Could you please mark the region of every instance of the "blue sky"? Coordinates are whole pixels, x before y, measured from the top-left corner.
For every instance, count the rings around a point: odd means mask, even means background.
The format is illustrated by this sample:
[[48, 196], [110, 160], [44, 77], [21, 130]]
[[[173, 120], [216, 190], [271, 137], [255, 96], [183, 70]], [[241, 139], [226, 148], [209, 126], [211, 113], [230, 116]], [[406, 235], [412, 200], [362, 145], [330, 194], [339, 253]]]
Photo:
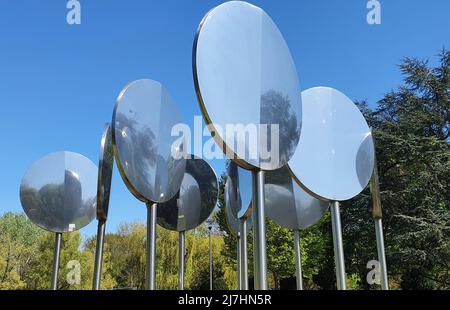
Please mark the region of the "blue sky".
[[[66, 20], [66, 0], [20, 0], [8, 1], [2, 0], [0, 15], [0, 103], [2, 115], [2, 143], [0, 155], [0, 214], [7, 211], [21, 212], [19, 197], [19, 184], [24, 173], [33, 162], [49, 152], [66, 150], [81, 153], [97, 164], [101, 134], [105, 123], [111, 120], [115, 100], [121, 89], [131, 80], [149, 78], [162, 82], [182, 108], [183, 121], [191, 125], [195, 115], [200, 115], [193, 85], [191, 63], [193, 38], [199, 23], [207, 11], [223, 1], [191, 0], [152, 1], [148, 0], [81, 0], [81, 25], [67, 25]], [[403, 55], [427, 59], [436, 54], [443, 46], [450, 47], [450, 0], [380, 0], [382, 8], [382, 25], [368, 25], [366, 21], [366, 0], [333, 1], [329, 0], [249, 1], [263, 8], [276, 22], [289, 45], [299, 73], [302, 90], [321, 85], [337, 88], [356, 100], [367, 99], [372, 105], [386, 93], [401, 83], [401, 76], [396, 66]], [[137, 220], [145, 221], [146, 208], [128, 192], [115, 167], [107, 231], [115, 231], [120, 222]], [[96, 233], [95, 221], [81, 231], [86, 237]], [[219, 175], [223, 170], [223, 162], [217, 161], [211, 163]]]

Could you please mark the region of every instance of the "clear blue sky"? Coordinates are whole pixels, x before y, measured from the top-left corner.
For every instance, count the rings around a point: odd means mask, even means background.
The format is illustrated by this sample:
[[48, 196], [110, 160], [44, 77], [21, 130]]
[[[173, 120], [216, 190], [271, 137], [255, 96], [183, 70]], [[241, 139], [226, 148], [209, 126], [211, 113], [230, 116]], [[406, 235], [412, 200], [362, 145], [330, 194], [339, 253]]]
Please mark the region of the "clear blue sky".
[[[97, 163], [100, 139], [105, 121], [110, 121], [115, 100], [123, 86], [134, 79], [149, 78], [162, 82], [181, 106], [184, 121], [192, 125], [194, 115], [200, 115], [192, 79], [191, 60], [193, 37], [204, 14], [222, 1], [192, 0], [163, 1], [141, 0], [81, 0], [82, 25], [67, 25], [66, 20], [66, 0], [1, 0], [0, 21], [0, 101], [2, 120], [2, 133], [0, 159], [0, 214], [6, 211], [20, 211], [19, 186], [21, 178], [31, 163], [49, 152], [65, 150], [79, 152]], [[290, 47], [299, 72], [302, 90], [319, 85], [336, 87], [353, 99], [368, 99], [372, 105], [387, 92], [401, 83], [401, 76], [396, 67], [402, 56], [428, 58], [436, 54], [443, 46], [450, 47], [450, 0], [380, 0], [382, 7], [382, 25], [370, 25], [366, 23], [366, 0], [291, 0], [250, 1], [265, 9], [278, 25]], [[144, 221], [146, 216], [145, 206], [128, 193], [115, 167], [107, 231], [115, 231], [120, 222], [137, 220]], [[95, 234], [97, 225], [95, 221], [81, 231], [86, 236]], [[223, 162], [214, 162], [213, 165], [219, 175], [223, 168]]]

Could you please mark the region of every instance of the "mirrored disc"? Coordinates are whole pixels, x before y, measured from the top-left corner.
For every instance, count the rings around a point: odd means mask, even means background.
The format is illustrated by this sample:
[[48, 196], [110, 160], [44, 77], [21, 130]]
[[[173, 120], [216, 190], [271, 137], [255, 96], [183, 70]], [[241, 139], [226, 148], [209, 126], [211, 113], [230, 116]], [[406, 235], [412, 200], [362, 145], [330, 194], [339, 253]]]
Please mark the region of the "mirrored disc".
[[[233, 203], [235, 205], [237, 204], [236, 200], [236, 196], [234, 194], [232, 190], [231, 181], [230, 177], [227, 177], [227, 180], [225, 184], [224, 193], [225, 207], [225, 211], [227, 222], [228, 227], [231, 233], [235, 236], [237, 236], [240, 229], [239, 226], [239, 220], [233, 215], [231, 207]], [[247, 235], [250, 230], [252, 226], [252, 217], [250, 216], [247, 220]]]
[[326, 87], [316, 87], [302, 92], [303, 112], [302, 134], [296, 152], [290, 161], [289, 166], [294, 177], [304, 189], [318, 198], [333, 201], [342, 201], [350, 199], [359, 194], [367, 185], [372, 175], [374, 164], [374, 145], [370, 129], [362, 114], [354, 103], [342, 93], [334, 89]]
[[230, 208], [234, 217], [238, 219], [251, 217], [252, 211], [252, 174], [251, 172], [240, 167], [235, 163], [231, 160], [228, 170], [228, 174], [230, 181], [229, 187], [230, 193], [230, 197], [234, 197], [230, 202]]
[[265, 172], [265, 205], [266, 215], [273, 220], [280, 226], [293, 230], [298, 230], [305, 229], [312, 226], [317, 223], [328, 210], [329, 203], [317, 199], [307, 193], [293, 180], [287, 167], [284, 167], [277, 170]]
[[186, 160], [186, 171], [179, 191], [172, 199], [165, 203], [158, 204], [157, 215], [157, 223], [161, 226], [167, 229], [177, 231], [187, 231], [195, 228], [202, 224], [212, 213], [216, 205], [218, 197], [218, 186], [216, 174], [210, 165], [204, 160], [195, 158]]
[[145, 79], [135, 81], [127, 85], [119, 96], [114, 111], [112, 126], [113, 141], [115, 149], [116, 161], [122, 178], [130, 191], [139, 199], [145, 202], [165, 202], [169, 200], [178, 192], [184, 175], [186, 162], [183, 156], [183, 144], [180, 139], [171, 135], [172, 128], [181, 121], [178, 107], [172, 99], [169, 93], [159, 82]]
[[107, 219], [109, 204], [110, 193], [112, 176], [114, 160], [114, 152], [112, 140], [111, 126], [108, 122], [104, 129], [101, 141], [100, 152], [98, 175], [97, 194], [97, 219], [100, 221], [104, 221]]
[[296, 68], [288, 47], [280, 31], [270, 17], [261, 9], [243, 1], [230, 1], [217, 6], [205, 16], [200, 25], [194, 42], [193, 61], [194, 81], [201, 110], [205, 120], [216, 141], [227, 156], [246, 169], [274, 170], [285, 165], [292, 156], [298, 144], [301, 128], [301, 102], [299, 82]]
[[49, 154], [32, 164], [22, 179], [20, 189], [20, 198], [23, 209], [33, 223], [46, 230], [59, 233], [78, 230], [87, 225], [94, 219], [96, 212], [97, 194], [97, 177], [98, 169], [94, 163], [80, 154], [69, 152], [58, 152]]

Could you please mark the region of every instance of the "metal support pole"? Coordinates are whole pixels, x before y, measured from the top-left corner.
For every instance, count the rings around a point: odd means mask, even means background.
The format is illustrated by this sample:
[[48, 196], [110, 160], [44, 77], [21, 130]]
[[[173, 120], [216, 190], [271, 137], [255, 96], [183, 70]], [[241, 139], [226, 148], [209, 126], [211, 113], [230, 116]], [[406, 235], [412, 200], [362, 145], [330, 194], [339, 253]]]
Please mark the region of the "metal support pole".
[[253, 207], [254, 241], [254, 284], [255, 290], [267, 290], [267, 270], [266, 247], [265, 224], [265, 216], [264, 201], [265, 197], [264, 190], [264, 171], [252, 171], [253, 197], [252, 201]]
[[53, 267], [51, 283], [51, 289], [53, 290], [57, 290], [58, 280], [59, 263], [60, 259], [61, 245], [62, 233], [56, 233], [55, 236], [54, 254], [53, 261]]
[[379, 182], [379, 178], [376, 159], [375, 157], [374, 169], [370, 184], [370, 187], [372, 195], [372, 215], [374, 220], [376, 235], [378, 258], [380, 265], [381, 272], [380, 276], [381, 284], [383, 290], [389, 290], [388, 278], [387, 273], [387, 266], [386, 262], [384, 241], [382, 221], [382, 215], [381, 198]]
[[240, 236], [240, 270], [241, 268], [240, 276], [241, 290], [247, 290], [249, 289], [248, 280], [248, 257], [247, 252], [248, 254], [247, 247], [247, 220], [245, 219], [241, 219], [239, 224]]
[[240, 254], [241, 242], [240, 234], [238, 231], [237, 235], [238, 234], [236, 239], [237, 249], [236, 247], [237, 253], [237, 257], [236, 255], [237, 261], [237, 288], [238, 290], [242, 290], [241, 275], [241, 252]]
[[213, 261], [212, 248], [212, 244], [211, 227], [209, 230], [209, 244], [210, 250], [209, 254], [210, 266], [210, 290], [213, 290]]
[[180, 230], [179, 235], [179, 274], [178, 289], [180, 290], [184, 290], [184, 283], [185, 263], [185, 232]]
[[102, 262], [103, 258], [104, 240], [105, 231], [106, 225], [106, 221], [102, 221], [104, 220], [98, 222], [98, 227], [96, 245], [95, 262], [94, 267], [93, 286], [93, 290], [99, 290], [100, 288], [101, 280]]
[[338, 290], [346, 290], [346, 283], [345, 262], [343, 249], [342, 232], [340, 214], [340, 209], [339, 202], [335, 201], [331, 206], [332, 222], [333, 244], [334, 244], [335, 266], [336, 270], [337, 286]]
[[156, 248], [156, 227], [157, 207], [157, 203], [147, 204], [147, 230], [146, 253], [146, 290], [155, 290], [156, 287], [155, 282], [155, 270]]
[[375, 220], [375, 227], [376, 233], [377, 247], [378, 257], [380, 265], [380, 269], [381, 275], [380, 273], [381, 285], [383, 290], [389, 290], [387, 271], [387, 267], [385, 253], [384, 239], [383, 234], [382, 220], [383, 219], [379, 218]]
[[294, 240], [296, 264], [296, 276], [297, 290], [303, 290], [302, 268], [301, 256], [300, 239], [300, 233], [297, 229], [294, 232]]

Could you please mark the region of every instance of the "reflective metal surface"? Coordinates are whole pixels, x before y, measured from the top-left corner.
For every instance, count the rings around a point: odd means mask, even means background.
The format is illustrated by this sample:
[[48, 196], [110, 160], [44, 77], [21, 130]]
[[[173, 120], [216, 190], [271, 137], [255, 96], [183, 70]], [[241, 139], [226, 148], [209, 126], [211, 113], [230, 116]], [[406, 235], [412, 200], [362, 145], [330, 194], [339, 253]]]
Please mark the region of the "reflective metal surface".
[[340, 206], [338, 201], [335, 201], [331, 206], [331, 213], [332, 231], [334, 251], [335, 261], [335, 266], [337, 285], [337, 290], [346, 290], [346, 281], [345, 260], [343, 248], [342, 232], [342, 228], [340, 214]]
[[244, 218], [245, 219], [251, 216], [252, 212], [252, 173], [249, 171], [239, 167], [237, 164], [231, 161], [228, 168], [229, 184], [228, 189], [229, 193], [229, 197], [230, 209], [234, 217], [238, 219]]
[[99, 221], [98, 224], [96, 240], [96, 247], [94, 263], [93, 285], [92, 288], [94, 290], [98, 290], [100, 289], [101, 281], [102, 265], [103, 259], [104, 239], [106, 230], [106, 221]]
[[242, 290], [242, 285], [241, 280], [242, 276], [241, 269], [241, 256], [240, 252], [241, 246], [241, 239], [239, 238], [237, 238], [236, 247], [236, 254], [237, 252], [236, 261], [236, 267], [237, 277], [237, 288], [238, 290]]
[[384, 237], [382, 221], [382, 212], [380, 191], [378, 171], [377, 162], [375, 157], [374, 169], [372, 177], [370, 182], [370, 186], [372, 197], [372, 217], [374, 218], [376, 235], [377, 247], [378, 259], [380, 264], [381, 284], [383, 290], [389, 290], [389, 285], [388, 281], [387, 268], [385, 253]]
[[34, 163], [28, 170], [22, 179], [20, 189], [20, 198], [23, 209], [32, 222], [42, 228], [50, 231], [60, 233], [78, 230], [90, 223], [95, 218], [97, 198], [97, 177], [98, 169], [94, 163], [80, 154], [69, 152], [50, 153]]
[[100, 221], [106, 221], [108, 213], [110, 193], [112, 176], [114, 159], [114, 151], [113, 147], [112, 138], [111, 126], [108, 122], [105, 127], [102, 137], [101, 142], [99, 164], [98, 174], [97, 197], [97, 219]]
[[387, 271], [387, 266], [385, 254], [384, 236], [383, 231], [382, 219], [380, 218], [376, 218], [375, 221], [376, 240], [377, 244], [377, 252], [380, 265], [380, 273], [381, 285], [383, 290], [389, 290], [389, 287]]
[[241, 290], [248, 290], [248, 265], [247, 236], [249, 231], [252, 226], [252, 217], [238, 219], [233, 214], [231, 205], [237, 205], [236, 196], [236, 192], [232, 190], [231, 178], [227, 177], [224, 190], [225, 210], [226, 218], [229, 229], [232, 234], [237, 237], [238, 242], [237, 243], [238, 251], [237, 249], [238, 281], [238, 288]]
[[[379, 178], [377, 162], [376, 155], [374, 157], [374, 167], [372, 176], [370, 182], [370, 189], [372, 197], [372, 216], [375, 220], [377, 219], [381, 219], [383, 215], [382, 212], [381, 198], [379, 182]], [[375, 145], [375, 140], [374, 143]]]
[[252, 171], [252, 181], [253, 195], [252, 204], [255, 206], [253, 210], [253, 243], [254, 265], [254, 288], [257, 290], [267, 290], [267, 254], [266, 231], [265, 226], [266, 222], [264, 202], [265, 202], [265, 171]]
[[157, 211], [158, 207], [156, 203], [147, 203], [147, 220], [146, 243], [146, 275], [145, 284], [147, 290], [155, 290], [156, 288], [156, 236], [156, 225]]
[[[206, 122], [213, 125], [210, 129], [214, 132], [214, 138], [225, 153], [240, 165], [248, 169], [256, 169], [271, 170], [279, 168], [286, 164], [293, 154], [299, 141], [301, 126], [301, 102], [299, 82], [296, 68], [288, 47], [281, 33], [270, 17], [261, 9], [243, 1], [230, 1], [217, 6], [206, 15], [200, 24], [194, 44], [193, 57], [194, 80], [201, 109]], [[252, 130], [238, 132], [226, 126], [234, 126], [239, 124], [245, 126], [254, 126], [254, 140], [248, 135]], [[269, 125], [269, 130], [258, 126], [261, 124]], [[278, 125], [279, 132], [274, 128], [270, 129], [273, 124]]]
[[54, 248], [53, 263], [51, 281], [51, 290], [57, 290], [58, 288], [58, 277], [59, 271], [60, 257], [61, 251], [62, 233], [56, 233], [55, 236], [55, 243]]
[[178, 289], [180, 290], [184, 290], [185, 269], [185, 231], [180, 231], [179, 234], [179, 254], [178, 252], [179, 258], [179, 270]]
[[367, 185], [371, 177], [374, 165], [374, 146], [370, 129], [362, 114], [353, 102], [342, 93], [334, 89], [326, 87], [317, 87], [306, 90], [302, 94], [303, 113], [302, 134], [296, 152], [289, 162], [289, 166], [294, 177], [306, 190], [318, 198], [333, 201], [342, 201], [350, 199], [359, 194]]
[[[235, 193], [237, 192], [233, 190], [230, 177], [228, 175], [224, 190], [225, 210], [226, 218], [228, 226], [230, 231], [233, 235], [237, 236], [239, 231], [239, 224], [240, 220], [233, 214], [232, 210], [232, 206], [237, 204]], [[252, 218], [251, 216], [246, 219], [247, 232], [248, 234], [249, 229], [252, 225]]]
[[300, 243], [300, 234], [299, 230], [295, 230], [294, 233], [294, 248], [295, 252], [296, 270], [296, 278], [297, 290], [303, 290], [303, 282], [302, 261], [302, 257]]
[[216, 206], [218, 195], [218, 185], [216, 175], [214, 171], [207, 162], [201, 159], [188, 159], [186, 162], [186, 171], [179, 191], [169, 202], [158, 204], [157, 221], [159, 225], [167, 229], [177, 231], [187, 231], [195, 228], [204, 222], [210, 215]]
[[[114, 110], [112, 126], [113, 141], [115, 149], [116, 161], [122, 177], [129, 190], [139, 199], [145, 202], [165, 202], [171, 199], [179, 190], [185, 171], [185, 160], [182, 155], [183, 151], [183, 142], [177, 142], [178, 138], [171, 135], [172, 127], [181, 122], [178, 106], [174, 102], [166, 89], [158, 82], [151, 80], [138, 80], [129, 84], [124, 88], [119, 96]], [[172, 146], [176, 151], [176, 158], [172, 157]]]
[[229, 230], [234, 236], [238, 236], [239, 228], [239, 220], [232, 214], [231, 205], [236, 198], [233, 192], [230, 188], [231, 188], [231, 181], [229, 176], [228, 176], [225, 184], [224, 191], [225, 210], [226, 218]]
[[328, 210], [329, 203], [317, 199], [305, 192], [292, 178], [287, 167], [284, 167], [277, 170], [265, 172], [265, 201], [266, 215], [273, 220], [280, 226], [293, 230], [305, 229], [317, 223]]
[[241, 290], [249, 290], [248, 279], [248, 257], [247, 236], [248, 232], [250, 226], [251, 228], [251, 223], [249, 223], [251, 218], [248, 219], [250, 220], [240, 219], [239, 232], [239, 240], [238, 244], [240, 248], [238, 252], [240, 257], [238, 258], [240, 269], [239, 281]]

